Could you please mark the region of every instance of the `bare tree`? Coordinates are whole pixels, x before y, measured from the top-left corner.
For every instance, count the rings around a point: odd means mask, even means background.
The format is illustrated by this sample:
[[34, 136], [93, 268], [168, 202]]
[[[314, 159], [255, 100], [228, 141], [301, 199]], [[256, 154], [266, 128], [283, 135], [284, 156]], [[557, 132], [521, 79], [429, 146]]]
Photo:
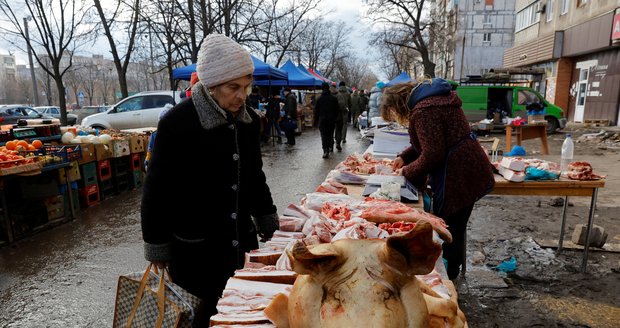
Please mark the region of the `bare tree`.
[[[80, 47], [85, 35], [79, 33], [79, 27], [84, 21], [87, 16], [84, 0], [27, 0], [21, 7], [12, 1], [6, 0], [0, 0], [0, 10], [4, 15], [9, 24], [0, 27], [2, 37], [20, 49], [30, 49], [38, 64], [48, 75], [53, 77], [59, 97], [59, 105], [61, 109], [61, 121], [65, 126], [67, 122], [66, 110], [65, 87], [63, 81], [64, 74], [71, 68], [74, 52]], [[26, 14], [33, 22], [35, 33], [30, 33], [28, 38], [25, 28], [21, 24], [21, 19], [16, 16]], [[25, 40], [26, 46], [22, 45]]]
[[313, 22], [308, 17], [313, 13], [318, 13], [317, 8], [322, 0], [301, 0], [298, 2], [293, 1], [285, 10], [289, 13], [274, 21], [275, 42], [279, 49], [279, 53], [277, 53], [275, 62], [278, 67], [284, 60], [285, 55], [293, 53], [297, 54], [298, 60], [300, 60], [303, 49], [300, 44], [300, 37], [305, 30]]
[[[419, 57], [418, 53], [414, 50], [399, 45], [398, 42], [386, 41], [387, 40], [399, 40], [400, 35], [402, 32], [398, 30], [392, 29], [386, 27], [379, 32], [374, 33], [371, 43], [379, 50], [380, 56], [379, 62], [383, 70], [388, 77], [394, 77], [404, 71], [411, 76], [416, 65], [416, 61]], [[414, 71], [413, 73], [414, 77], [416, 75]]]
[[359, 88], [360, 83], [366, 75], [369, 69], [367, 61], [359, 59], [355, 56], [351, 54], [338, 60], [337, 60], [335, 64], [336, 68], [336, 73], [332, 75], [339, 81], [345, 81], [347, 85], [352, 87], [354, 86]]
[[29, 95], [32, 95], [32, 84], [30, 79], [20, 78], [22, 77], [17, 77], [12, 81], [6, 81], [6, 98], [7, 103], [28, 103]]
[[[93, 0], [102, 27], [105, 35], [108, 41], [119, 81], [120, 91], [123, 98], [128, 97], [127, 78], [127, 69], [130, 63], [136, 37], [141, 10], [141, 0], [135, 0], [126, 1], [122, 0], [116, 0], [115, 7], [110, 13], [106, 13], [101, 4], [101, 0]], [[127, 30], [125, 43], [123, 44], [113, 34], [114, 30]], [[124, 16], [129, 16], [128, 21], [123, 21]], [[119, 50], [117, 45], [123, 45], [123, 49]], [[124, 53], [119, 53], [124, 50]]]
[[389, 34], [394, 39], [384, 39], [383, 42], [416, 51], [420, 56], [424, 69], [424, 75], [431, 77], [435, 77], [435, 68], [436, 64], [432, 61], [431, 54], [429, 47], [429, 20], [425, 14], [429, 9], [425, 7], [429, 2], [425, 0], [364, 0], [369, 7], [368, 16], [378, 23], [386, 24], [387, 26], [399, 31], [401, 33], [393, 33]]

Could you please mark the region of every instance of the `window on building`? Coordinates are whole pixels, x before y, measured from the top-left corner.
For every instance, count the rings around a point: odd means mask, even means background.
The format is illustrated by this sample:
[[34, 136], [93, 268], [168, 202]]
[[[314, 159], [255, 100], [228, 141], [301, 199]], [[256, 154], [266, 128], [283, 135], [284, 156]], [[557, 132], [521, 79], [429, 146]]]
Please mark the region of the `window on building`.
[[483, 36], [483, 42], [487, 42], [487, 43], [491, 42], [491, 33], [484, 33]]
[[555, 0], [548, 0], [546, 7], [546, 18], [547, 22], [551, 21], [553, 19]]
[[571, 0], [560, 0], [560, 15], [564, 15], [564, 14], [568, 13], [569, 7], [569, 1]]
[[487, 28], [488, 27], [492, 27], [491, 19], [491, 15], [489, 14], [485, 14], [484, 17], [483, 23], [483, 27]]
[[579, 7], [583, 6], [589, 2], [588, 0], [577, 0], [577, 7]]
[[539, 4], [539, 0], [534, 2], [517, 13], [516, 22], [516, 31], [524, 29], [540, 21], [540, 12], [538, 12]]

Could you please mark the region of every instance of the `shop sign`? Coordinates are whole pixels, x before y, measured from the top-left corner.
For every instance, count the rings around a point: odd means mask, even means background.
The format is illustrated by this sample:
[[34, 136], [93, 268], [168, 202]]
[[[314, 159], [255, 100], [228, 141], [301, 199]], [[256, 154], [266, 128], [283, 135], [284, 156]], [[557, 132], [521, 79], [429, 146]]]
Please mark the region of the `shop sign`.
[[616, 14], [614, 17], [613, 23], [613, 27], [612, 31], [611, 40], [616, 40], [620, 39], [620, 14]]

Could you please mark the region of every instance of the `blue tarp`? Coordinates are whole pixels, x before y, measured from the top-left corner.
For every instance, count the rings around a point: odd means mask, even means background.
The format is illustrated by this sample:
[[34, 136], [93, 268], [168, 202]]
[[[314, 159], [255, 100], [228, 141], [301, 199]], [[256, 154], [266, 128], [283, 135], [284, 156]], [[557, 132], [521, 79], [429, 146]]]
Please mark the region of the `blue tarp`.
[[321, 86], [322, 82], [318, 79], [303, 72], [289, 59], [284, 65], [279, 68], [287, 72], [288, 72], [288, 85], [286, 81], [279, 80], [263, 81], [257, 81], [255, 84], [265, 86], [269, 85], [276, 86], [281, 86], [302, 87], [306, 87]]
[[385, 87], [389, 87], [400, 83], [403, 83], [412, 81], [412, 79], [404, 70], [402, 73], [385, 84]]
[[308, 75], [312, 77], [319, 82], [319, 86], [320, 84], [321, 86], [324, 81], [317, 77], [306, 69], [302, 64], [299, 64], [297, 67], [299, 70]]
[[[254, 69], [253, 76], [255, 80], [282, 80], [286, 81], [288, 77], [288, 73], [283, 70], [270, 65], [251, 55], [252, 61], [253, 59]], [[173, 79], [187, 80], [189, 81], [192, 73], [196, 70], [196, 63], [187, 66], [174, 69], [172, 73]]]

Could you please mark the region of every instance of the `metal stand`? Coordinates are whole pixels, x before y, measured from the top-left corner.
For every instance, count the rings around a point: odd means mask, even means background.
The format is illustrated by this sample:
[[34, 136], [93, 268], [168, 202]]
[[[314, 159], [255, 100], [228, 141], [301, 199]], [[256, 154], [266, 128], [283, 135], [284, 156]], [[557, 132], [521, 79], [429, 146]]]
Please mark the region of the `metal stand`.
[[582, 263], [581, 272], [584, 273], [586, 272], [587, 266], [588, 253], [589, 249], [590, 234], [593, 223], [594, 214], [595, 210], [598, 191], [598, 188], [595, 188], [592, 195], [588, 223], [586, 233], [586, 237], [584, 249], [584, 253]]
[[565, 196], [562, 213], [562, 218], [560, 235], [559, 239], [558, 248], [555, 254], [559, 254], [562, 250], [563, 246], [563, 242], [565, 229], [566, 215], [568, 203], [568, 196]]

